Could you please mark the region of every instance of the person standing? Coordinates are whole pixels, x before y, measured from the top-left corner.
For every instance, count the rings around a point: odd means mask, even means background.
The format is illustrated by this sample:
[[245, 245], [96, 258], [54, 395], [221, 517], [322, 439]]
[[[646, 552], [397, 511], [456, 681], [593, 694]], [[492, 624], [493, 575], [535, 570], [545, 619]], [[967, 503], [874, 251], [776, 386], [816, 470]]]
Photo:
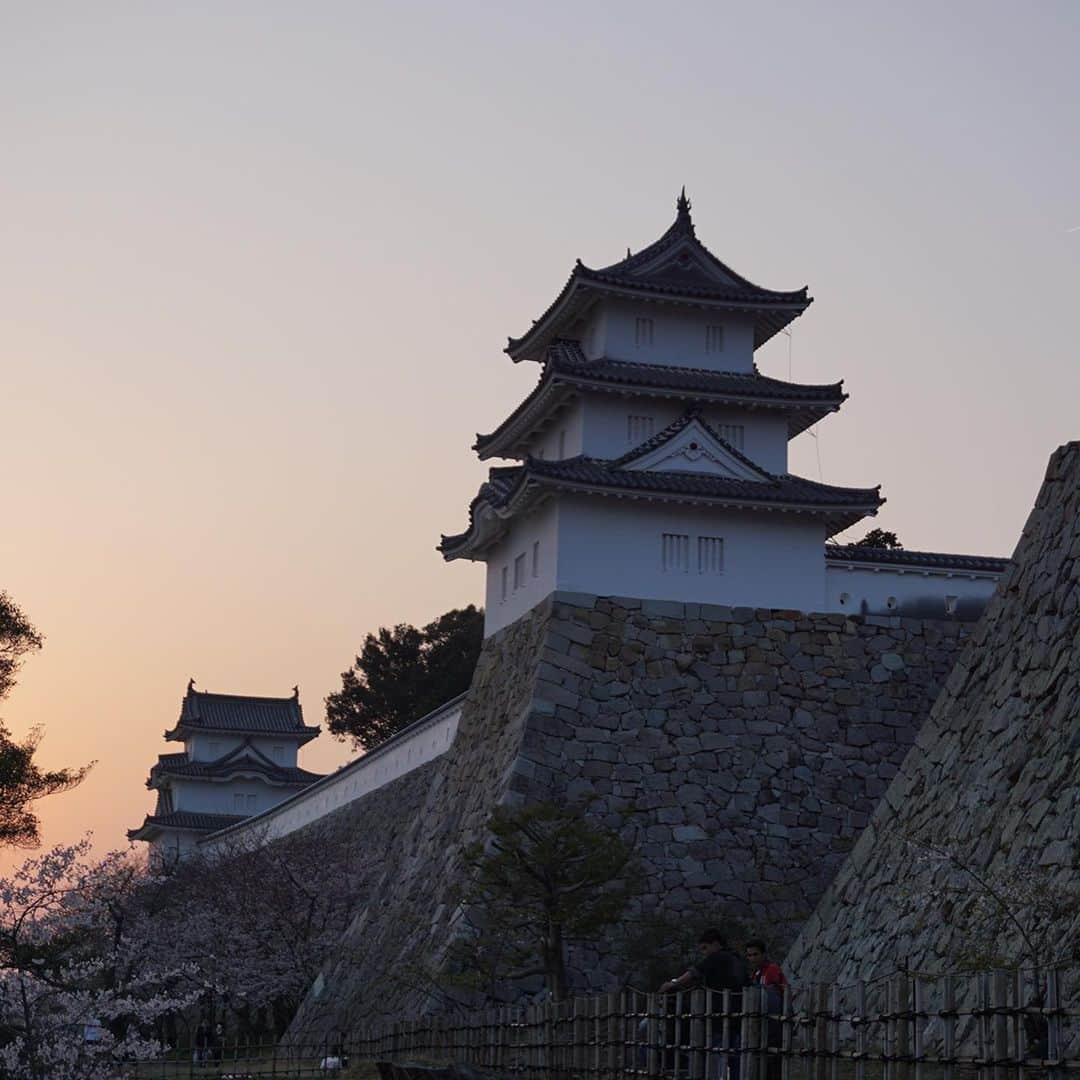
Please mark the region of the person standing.
[[746, 959], [750, 969], [750, 985], [765, 987], [770, 997], [770, 1011], [772, 1011], [771, 999], [774, 993], [779, 999], [777, 1011], [782, 1003], [783, 995], [788, 984], [780, 966], [767, 958], [765, 942], [760, 939], [750, 939], [745, 946]]
[[212, 1029], [208, 1018], [204, 1016], [200, 1019], [195, 1032], [195, 1048], [193, 1058], [193, 1064], [205, 1064], [210, 1062], [210, 1047], [212, 1035]]
[[[780, 1047], [783, 1039], [782, 1019], [785, 991], [788, 984], [780, 966], [767, 958], [765, 942], [760, 939], [750, 939], [745, 946], [745, 952], [750, 971], [750, 985], [765, 989], [768, 1030], [768, 1043], [770, 1047]], [[766, 1080], [780, 1080], [782, 1073], [782, 1055], [769, 1052], [767, 1056], [766, 1069]]]
[[[708, 995], [708, 1011], [714, 1014], [712, 1047], [722, 1052], [717, 1056], [718, 1068], [709, 1072], [714, 1076], [722, 1076], [726, 1064], [728, 1080], [738, 1080], [740, 1067], [742, 989], [747, 983], [746, 965], [729, 947], [726, 937], [718, 929], [709, 928], [701, 934], [698, 944], [700, 958], [683, 974], [662, 984], [659, 990], [663, 993], [699, 986], [714, 993]], [[729, 1008], [726, 1014], [717, 1016], [719, 1001], [715, 1001], [715, 994], [729, 991]], [[724, 1015], [729, 1017], [729, 1031], [726, 1046], [724, 1039]]]

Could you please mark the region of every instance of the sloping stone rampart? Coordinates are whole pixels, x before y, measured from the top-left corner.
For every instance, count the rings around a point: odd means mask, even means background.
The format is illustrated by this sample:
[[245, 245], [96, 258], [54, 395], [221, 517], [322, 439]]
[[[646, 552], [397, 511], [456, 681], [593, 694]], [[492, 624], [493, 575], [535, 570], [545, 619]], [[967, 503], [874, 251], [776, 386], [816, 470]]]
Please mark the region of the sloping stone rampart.
[[[971, 948], [971, 935], [981, 917], [977, 907], [988, 895], [965, 873], [925, 854], [928, 840], [932, 851], [955, 855], [1012, 904], [1017, 902], [1010, 884], [1021, 872], [1038, 871], [1047, 891], [1075, 887], [1080, 860], [1076, 828], [1080, 815], [1080, 443], [1072, 442], [1056, 451], [1008, 572], [959, 659], [918, 738], [865, 831], [787, 956], [793, 976], [804, 981], [829, 981], [895, 970], [898, 963], [936, 971], [957, 967]], [[1040, 933], [1047, 952], [1042, 961], [1064, 959], [1053, 950], [1076, 936], [1076, 910]], [[1007, 920], [994, 944], [1010, 960], [1031, 961]]]
[[[295, 1027], [308, 1034], [370, 1017], [439, 1007], [418, 966], [437, 967], [455, 929], [465, 847], [484, 837], [492, 810], [499, 804], [594, 797], [588, 812], [637, 834], [646, 877], [646, 900], [673, 915], [705, 907], [792, 934], [826, 886], [904, 757], [969, 628], [961, 623], [760, 610], [558, 594], [486, 641], [453, 745], [432, 767], [429, 788], [413, 819], [398, 832], [395, 849], [331, 965], [302, 1009]], [[579, 989], [611, 985], [602, 956], [571, 973]], [[356, 824], [360, 845], [368, 828], [361, 817]]]

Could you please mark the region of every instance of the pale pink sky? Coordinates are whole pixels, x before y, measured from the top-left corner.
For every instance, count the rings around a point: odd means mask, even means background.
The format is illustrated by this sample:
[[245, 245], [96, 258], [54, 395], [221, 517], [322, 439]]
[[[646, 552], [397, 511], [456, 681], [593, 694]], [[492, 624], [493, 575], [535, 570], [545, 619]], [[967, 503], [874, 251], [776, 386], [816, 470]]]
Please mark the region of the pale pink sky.
[[[836, 484], [881, 484], [889, 501], [878, 521], [914, 548], [1010, 553], [1053, 447], [1080, 434], [1076, 325], [1080, 224], [1080, 12], [1070, 3], [591, 4], [107, 3], [0, 5], [0, 198], [4, 496], [0, 580], [48, 637], [3, 712], [15, 732], [45, 724], [44, 763], [100, 762], [81, 789], [42, 804], [48, 844], [93, 830], [99, 847], [117, 846], [153, 803], [143, 784], [190, 675], [215, 691], [284, 694], [298, 681], [311, 723], [368, 630], [399, 620], [421, 622], [482, 595], [479, 568], [442, 562], [433, 547], [441, 531], [458, 531], [483, 470], [468, 449], [475, 432], [490, 430], [535, 382], [535, 366], [514, 367], [500, 349], [549, 304], [577, 257], [597, 266], [652, 241], [672, 220], [674, 194], [686, 183], [701, 239], [742, 273], [774, 289], [808, 284], [817, 301], [795, 327], [791, 374], [803, 382], [845, 379], [851, 401], [819, 426], [822, 478]], [[327, 735], [304, 752], [308, 767], [328, 770], [348, 757]], [[758, 354], [766, 373], [787, 377], [787, 342], [781, 338]], [[793, 469], [818, 478], [813, 439], [794, 443]]]

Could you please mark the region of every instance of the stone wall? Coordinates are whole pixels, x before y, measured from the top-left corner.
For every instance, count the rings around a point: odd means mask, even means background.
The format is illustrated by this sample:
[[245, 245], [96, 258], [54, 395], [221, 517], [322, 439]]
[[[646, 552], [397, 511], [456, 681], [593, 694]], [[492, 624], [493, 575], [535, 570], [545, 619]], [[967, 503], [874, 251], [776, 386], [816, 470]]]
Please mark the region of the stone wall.
[[[1062, 952], [1076, 949], [1078, 908], [1031, 921], [1036, 908], [1064, 890], [1075, 890], [1078, 856], [1076, 825], [1080, 811], [1080, 443], [1073, 442], [1056, 451], [1008, 572], [959, 660], [918, 739], [858, 843], [792, 948], [787, 961], [795, 978], [805, 981], [844, 979], [894, 970], [899, 961], [928, 971], [958, 967], [972, 951], [995, 906], [967, 870], [948, 863], [955, 858], [1004, 896], [1043, 948], [1042, 961], [1064, 959]], [[991, 943], [1004, 960], [1031, 960], [1007, 919]], [[1018, 900], [1034, 888], [1039, 905]]]
[[[496, 805], [594, 796], [589, 812], [637, 835], [645, 869], [646, 903], [674, 915], [703, 910], [737, 917], [781, 936], [793, 932], [821, 894], [904, 757], [969, 628], [961, 623], [831, 615], [557, 594], [486, 641], [453, 745], [433, 766], [423, 802], [398, 837], [370, 898], [298, 1016], [295, 1028], [309, 1035], [371, 1017], [440, 1007], [427, 973], [438, 969], [457, 922], [464, 849], [482, 837]], [[583, 956], [572, 975], [579, 989], [611, 985], [612, 972], [603, 953]], [[358, 844], [372, 831], [362, 813], [357, 819]]]
[[560, 597], [547, 627], [530, 722], [511, 779], [511, 790], [527, 799], [596, 797], [591, 810], [615, 823], [629, 810], [649, 878], [646, 891], [673, 912], [712, 904], [780, 939], [789, 939], [825, 888], [893, 777], [951, 667], [967, 624], [882, 617], [856, 617], [614, 598]]

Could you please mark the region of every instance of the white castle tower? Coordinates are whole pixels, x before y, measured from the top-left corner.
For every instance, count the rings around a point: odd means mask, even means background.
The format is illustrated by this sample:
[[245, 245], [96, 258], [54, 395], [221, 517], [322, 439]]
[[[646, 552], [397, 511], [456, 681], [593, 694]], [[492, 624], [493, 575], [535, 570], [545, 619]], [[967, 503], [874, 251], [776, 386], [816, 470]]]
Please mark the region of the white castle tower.
[[470, 506], [468, 530], [442, 538], [439, 549], [447, 560], [463, 558], [487, 562], [486, 631], [491, 635], [555, 591], [770, 608], [977, 616], [1005, 564], [998, 559], [825, 546], [828, 538], [876, 512], [883, 501], [878, 488], [837, 487], [801, 478], [788, 471], [788, 442], [844, 403], [842, 384], [803, 385], [766, 377], [756, 367], [754, 351], [802, 314], [812, 301], [805, 289], [778, 292], [755, 285], [720, 261], [697, 239], [684, 189], [673, 225], [650, 247], [597, 271], [577, 262], [564, 288], [526, 334], [510, 341], [506, 351], [513, 360], [541, 363], [539, 384], [491, 434], [478, 436], [474, 447], [481, 459], [504, 458], [518, 463], [493, 469]]
[[145, 817], [142, 826], [128, 831], [128, 839], [149, 842], [151, 859], [166, 865], [190, 853], [200, 839], [272, 808], [323, 777], [297, 766], [298, 748], [318, 736], [321, 728], [305, 724], [297, 690], [288, 698], [240, 696], [197, 691], [192, 680], [188, 685], [177, 723], [163, 734], [166, 740], [183, 742], [184, 751], [160, 755], [145, 784], [158, 795], [154, 813]]

